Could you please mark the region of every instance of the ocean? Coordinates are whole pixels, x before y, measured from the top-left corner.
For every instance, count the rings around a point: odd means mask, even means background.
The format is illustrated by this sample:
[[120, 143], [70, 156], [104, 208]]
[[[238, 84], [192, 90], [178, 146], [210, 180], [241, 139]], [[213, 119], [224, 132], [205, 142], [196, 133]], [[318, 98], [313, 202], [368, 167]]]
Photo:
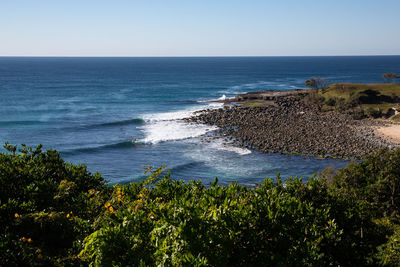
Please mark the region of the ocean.
[[281, 177], [298, 176], [307, 178], [329, 166], [340, 168], [347, 164], [346, 160], [324, 159], [295, 155], [267, 154], [227, 145], [221, 141], [203, 142], [201, 136], [216, 129], [212, 126], [188, 124], [178, 120], [191, 115], [195, 111], [207, 108], [217, 108], [221, 105], [210, 100], [233, 96], [239, 93], [263, 90], [290, 90], [304, 88], [304, 81], [313, 76], [321, 76], [333, 82], [357, 82], [366, 83], [383, 82], [381, 75], [386, 72], [400, 72], [400, 56], [359, 56], [355, 57], [230, 57], [134, 58], [68, 58], [46, 57], [0, 57], [0, 143], [36, 145], [43, 144], [45, 149], [57, 149], [66, 161], [76, 164], [86, 164], [91, 172], [99, 172], [111, 183], [124, 183], [143, 179], [146, 165], [157, 167], [166, 165], [174, 179], [201, 180], [206, 184], [218, 177], [220, 185], [236, 181], [245, 185], [255, 185], [267, 177], [274, 178], [279, 172]]

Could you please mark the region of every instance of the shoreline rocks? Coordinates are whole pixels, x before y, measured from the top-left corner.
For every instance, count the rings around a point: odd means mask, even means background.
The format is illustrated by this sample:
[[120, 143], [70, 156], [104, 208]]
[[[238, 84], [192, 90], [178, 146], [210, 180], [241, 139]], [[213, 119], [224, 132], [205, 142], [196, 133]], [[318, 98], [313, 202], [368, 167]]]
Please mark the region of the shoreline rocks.
[[386, 125], [383, 121], [373, 120], [355, 120], [350, 116], [345, 114], [321, 112], [315, 108], [305, 104], [299, 94], [295, 92], [291, 94], [277, 95], [273, 98], [274, 104], [254, 107], [233, 106], [199, 112], [194, 116], [184, 121], [219, 126], [221, 135], [234, 137], [239, 145], [266, 153], [291, 153], [312, 155], [323, 157], [346, 158], [360, 158], [377, 149], [385, 147], [393, 148], [399, 145], [377, 136], [374, 132], [374, 127]]

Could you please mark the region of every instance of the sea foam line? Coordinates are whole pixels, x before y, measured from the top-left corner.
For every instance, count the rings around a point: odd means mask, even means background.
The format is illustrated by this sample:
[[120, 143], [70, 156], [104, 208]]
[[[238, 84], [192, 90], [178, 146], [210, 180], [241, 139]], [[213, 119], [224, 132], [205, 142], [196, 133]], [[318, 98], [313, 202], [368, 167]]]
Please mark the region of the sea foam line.
[[[145, 144], [156, 144], [161, 142], [183, 140], [201, 136], [218, 129], [219, 127], [202, 124], [185, 122], [182, 119], [191, 117], [198, 111], [206, 109], [214, 109], [222, 107], [224, 103], [210, 102], [208, 104], [200, 107], [177, 111], [144, 115], [142, 118], [147, 124], [137, 127], [145, 133], [145, 138], [139, 140]], [[224, 144], [217, 140], [213, 140], [211, 147], [216, 150], [221, 150], [233, 152], [243, 156], [251, 153], [250, 149], [237, 147], [232, 145]], [[225, 94], [219, 98], [219, 100], [226, 99]], [[213, 101], [212, 99], [207, 101]]]
[[218, 108], [222, 106], [222, 103], [216, 103], [219, 105], [211, 104], [198, 108], [194, 108], [186, 110], [171, 112], [152, 114], [146, 115], [142, 117], [146, 124], [138, 128], [143, 130], [145, 137], [141, 141], [146, 144], [156, 144], [161, 142], [181, 140], [200, 136], [206, 134], [207, 132], [214, 131], [218, 129], [216, 126], [211, 126], [200, 124], [189, 123], [182, 121], [182, 119], [192, 117], [195, 112], [209, 108]]

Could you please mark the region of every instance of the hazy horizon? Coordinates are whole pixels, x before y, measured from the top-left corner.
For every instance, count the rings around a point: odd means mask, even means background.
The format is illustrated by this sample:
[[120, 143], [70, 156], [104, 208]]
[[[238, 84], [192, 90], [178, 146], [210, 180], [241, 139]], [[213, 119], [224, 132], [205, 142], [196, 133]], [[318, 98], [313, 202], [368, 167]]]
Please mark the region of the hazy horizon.
[[239, 55], [229, 56], [231, 55], [223, 56], [206, 56], [208, 55], [202, 56], [194, 56], [190, 55], [186, 56], [132, 56], [95, 56], [97, 55], [91, 56], [60, 56], [56, 55], [44, 56], [37, 55], [31, 56], [22, 55], [14, 56], [4, 56], [0, 55], [0, 58], [242, 58], [250, 58], [254, 57], [255, 58], [259, 57], [261, 58], [266, 57], [264, 58], [273, 57], [393, 57], [400, 56], [400, 54], [380, 54], [382, 55], [376, 54], [378, 55], [279, 55], [267, 56], [259, 55], [261, 56], [254, 55], [256, 56]]

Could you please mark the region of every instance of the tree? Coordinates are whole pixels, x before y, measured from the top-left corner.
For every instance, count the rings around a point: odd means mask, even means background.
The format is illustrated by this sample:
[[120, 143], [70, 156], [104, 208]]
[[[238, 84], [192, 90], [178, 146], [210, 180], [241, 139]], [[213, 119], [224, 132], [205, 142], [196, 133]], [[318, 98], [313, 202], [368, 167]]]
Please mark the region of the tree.
[[316, 80], [314, 78], [310, 78], [310, 79], [305, 81], [305, 86], [308, 87], [312, 88], [313, 89], [317, 89], [316, 84]]
[[309, 87], [313, 89], [325, 89], [328, 85], [330, 82], [330, 81], [323, 78], [319, 76], [316, 79], [314, 78], [313, 77], [308, 80], [306, 80], [305, 85], [307, 87]]
[[396, 82], [394, 81], [398, 78], [400, 78], [400, 76], [397, 76], [396, 73], [392, 72], [386, 72], [388, 73], [384, 73], [382, 76], [386, 83], [387, 82]]

